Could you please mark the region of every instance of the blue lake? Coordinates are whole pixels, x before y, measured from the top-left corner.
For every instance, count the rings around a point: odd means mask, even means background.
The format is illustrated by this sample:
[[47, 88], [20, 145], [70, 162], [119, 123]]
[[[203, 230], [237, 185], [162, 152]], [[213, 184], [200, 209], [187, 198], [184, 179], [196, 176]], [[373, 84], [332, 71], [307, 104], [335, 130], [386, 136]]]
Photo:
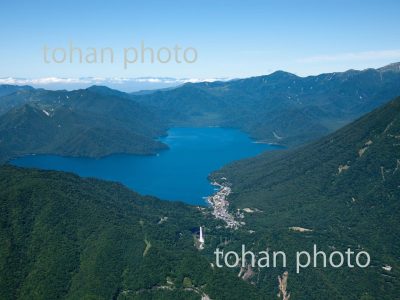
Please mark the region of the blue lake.
[[213, 171], [230, 162], [248, 157], [254, 156], [266, 150], [280, 149], [278, 146], [256, 143], [244, 133], [238, 130], [225, 128], [173, 128], [168, 131], [168, 135], [160, 140], [169, 146], [169, 150], [164, 150], [153, 156], [125, 155], [113, 155], [98, 159], [64, 157], [52, 155], [34, 155], [26, 156], [13, 160], [12, 164], [24, 167], [31, 167], [72, 172], [84, 177], [93, 177], [120, 182], [132, 189], [142, 194], [155, 196], [167, 200], [180, 200], [191, 204], [202, 205], [206, 204], [203, 197], [210, 195], [214, 192], [214, 187], [210, 185], [207, 176]]

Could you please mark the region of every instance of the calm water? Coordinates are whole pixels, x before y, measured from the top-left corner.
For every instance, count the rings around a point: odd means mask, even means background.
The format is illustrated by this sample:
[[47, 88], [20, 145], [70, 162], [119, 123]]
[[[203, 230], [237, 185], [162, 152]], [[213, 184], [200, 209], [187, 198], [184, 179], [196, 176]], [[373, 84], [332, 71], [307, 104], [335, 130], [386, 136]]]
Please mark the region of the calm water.
[[170, 150], [164, 150], [154, 156], [122, 155], [114, 155], [99, 159], [62, 157], [51, 155], [38, 155], [21, 157], [12, 161], [15, 166], [32, 167], [73, 172], [85, 177], [93, 177], [120, 182], [142, 194], [153, 195], [165, 200], [180, 200], [192, 204], [206, 205], [203, 197], [212, 194], [214, 189], [207, 180], [207, 176], [213, 171], [232, 161], [256, 155], [266, 150], [278, 149], [277, 146], [255, 143], [245, 134], [239, 130], [223, 128], [174, 128], [168, 131], [168, 136], [160, 140], [169, 146]]

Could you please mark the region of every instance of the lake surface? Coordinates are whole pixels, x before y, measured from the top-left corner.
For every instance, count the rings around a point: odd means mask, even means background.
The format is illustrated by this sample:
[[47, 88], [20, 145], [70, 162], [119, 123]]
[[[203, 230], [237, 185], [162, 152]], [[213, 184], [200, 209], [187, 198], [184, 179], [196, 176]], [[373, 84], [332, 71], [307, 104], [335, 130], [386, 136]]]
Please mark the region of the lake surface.
[[168, 145], [170, 149], [162, 151], [156, 155], [152, 156], [126, 155], [112, 155], [100, 159], [64, 157], [52, 155], [30, 155], [13, 160], [12, 164], [24, 167], [31, 167], [72, 172], [84, 177], [94, 177], [107, 180], [117, 181], [142, 194], [155, 196], [167, 200], [180, 200], [191, 204], [206, 205], [203, 198], [214, 193], [214, 187], [210, 185], [207, 176], [213, 171], [232, 161], [254, 156], [266, 150], [279, 149], [279, 146], [256, 143], [244, 133], [238, 130], [225, 128], [173, 128], [168, 131], [168, 135], [160, 140]]

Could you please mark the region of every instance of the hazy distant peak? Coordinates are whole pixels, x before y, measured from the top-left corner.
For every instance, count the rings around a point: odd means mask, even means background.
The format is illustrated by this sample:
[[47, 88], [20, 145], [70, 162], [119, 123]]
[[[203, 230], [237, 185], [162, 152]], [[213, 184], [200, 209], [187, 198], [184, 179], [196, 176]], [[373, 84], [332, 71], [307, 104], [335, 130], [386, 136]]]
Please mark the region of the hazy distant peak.
[[395, 62], [397, 63], [392, 63], [383, 67], [376, 69], [382, 72], [392, 71], [393, 72], [400, 72], [400, 62]]
[[93, 85], [85, 89], [88, 91], [95, 92], [107, 93], [114, 92], [121, 92], [116, 90], [103, 85]]
[[276, 77], [285, 78], [292, 77], [296, 77], [298, 76], [292, 73], [281, 70], [277, 70], [279, 71], [276, 71], [266, 76], [271, 77]]

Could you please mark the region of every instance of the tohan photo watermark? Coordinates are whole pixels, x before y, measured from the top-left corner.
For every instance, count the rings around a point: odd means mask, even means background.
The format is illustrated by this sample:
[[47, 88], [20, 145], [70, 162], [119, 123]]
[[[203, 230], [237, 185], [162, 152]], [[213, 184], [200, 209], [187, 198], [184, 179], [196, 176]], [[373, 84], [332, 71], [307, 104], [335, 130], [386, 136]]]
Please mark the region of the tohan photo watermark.
[[[312, 251], [297, 251], [295, 254], [295, 263], [296, 273], [300, 273], [301, 269], [304, 269], [310, 267], [316, 268], [321, 267], [325, 268], [329, 267], [334, 268], [339, 268], [343, 267], [352, 268], [365, 268], [369, 266], [371, 261], [369, 253], [365, 251], [358, 251], [357, 253], [349, 248], [345, 252], [337, 251], [333, 251], [329, 253], [317, 249], [317, 245], [314, 244]], [[230, 251], [225, 252], [218, 248], [214, 251], [215, 257], [215, 265], [220, 268], [225, 266], [230, 268], [251, 266], [252, 267], [266, 268], [287, 267], [287, 254], [283, 251], [261, 251], [256, 253], [246, 250], [245, 245], [242, 245], [241, 253]]]
[[172, 47], [164, 47], [154, 48], [146, 45], [142, 39], [139, 47], [129, 47], [117, 50], [111, 47], [95, 48], [97, 47], [79, 47], [70, 42], [68, 47], [49, 47], [47, 44], [43, 46], [43, 62], [47, 64], [53, 63], [58, 64], [68, 63], [72, 64], [76, 63], [81, 64], [112, 64], [120, 62], [125, 70], [132, 64], [145, 64], [147, 63], [152, 64], [156, 63], [165, 64], [169, 63], [184, 64], [192, 64], [196, 62], [198, 58], [198, 53], [196, 48], [192, 47], [186, 47], [176, 44]]

